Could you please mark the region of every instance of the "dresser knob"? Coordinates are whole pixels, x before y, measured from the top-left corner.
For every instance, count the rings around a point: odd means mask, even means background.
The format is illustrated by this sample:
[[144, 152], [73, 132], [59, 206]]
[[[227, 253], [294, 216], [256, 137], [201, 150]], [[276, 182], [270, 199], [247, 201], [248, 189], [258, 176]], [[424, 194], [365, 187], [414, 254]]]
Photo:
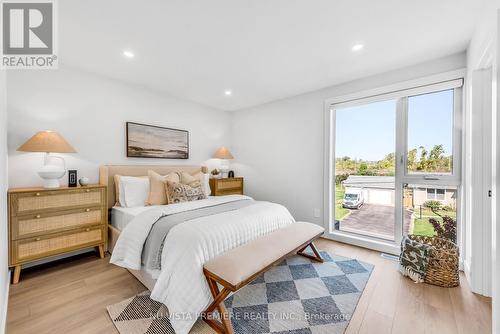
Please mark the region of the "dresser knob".
[[90, 212], [90, 209], [88, 208], [84, 211], [89, 212]]
[[35, 241], [40, 241], [42, 239], [40, 238], [36, 238]]
[[86, 189], [87, 194], [89, 191], [90, 193], [90, 189]]
[[42, 195], [39, 193], [34, 194], [37, 196], [38, 196]]
[[35, 215], [37, 216], [34, 218], [39, 219], [42, 217], [40, 215]]
[[88, 228], [84, 231], [89, 232], [90, 230], [90, 228]]

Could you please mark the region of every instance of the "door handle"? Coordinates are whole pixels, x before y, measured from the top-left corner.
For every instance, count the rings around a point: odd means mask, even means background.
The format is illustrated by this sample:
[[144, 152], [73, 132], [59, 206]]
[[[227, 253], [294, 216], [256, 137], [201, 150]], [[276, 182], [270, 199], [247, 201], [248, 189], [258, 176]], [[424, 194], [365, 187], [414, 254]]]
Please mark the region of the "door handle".
[[427, 180], [439, 180], [439, 177], [433, 176], [424, 176], [424, 179]]

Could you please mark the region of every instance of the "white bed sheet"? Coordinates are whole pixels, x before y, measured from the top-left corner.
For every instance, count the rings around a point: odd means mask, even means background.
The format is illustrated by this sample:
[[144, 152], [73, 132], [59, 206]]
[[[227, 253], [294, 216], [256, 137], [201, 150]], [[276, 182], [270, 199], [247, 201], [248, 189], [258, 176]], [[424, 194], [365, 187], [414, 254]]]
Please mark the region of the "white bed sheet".
[[152, 208], [154, 206], [145, 206], [143, 207], [132, 207], [128, 208], [122, 207], [113, 207], [111, 211], [111, 225], [121, 231], [127, 226], [129, 222], [133, 220], [136, 216], [145, 211]]
[[[187, 334], [201, 313], [210, 303], [212, 299], [203, 271], [203, 264], [214, 257], [249, 241], [296, 222], [284, 206], [267, 202], [257, 202], [252, 205], [240, 209], [192, 219], [187, 223], [177, 225], [170, 230], [165, 239], [161, 262], [162, 269], [151, 293], [151, 298], [166, 305], [169, 311], [171, 324], [177, 334]], [[122, 232], [114, 248], [110, 263], [133, 270], [141, 270], [141, 258], [143, 247], [151, 228], [158, 219], [167, 215], [248, 198], [241, 195], [231, 195], [155, 207], [142, 213], [132, 220]]]

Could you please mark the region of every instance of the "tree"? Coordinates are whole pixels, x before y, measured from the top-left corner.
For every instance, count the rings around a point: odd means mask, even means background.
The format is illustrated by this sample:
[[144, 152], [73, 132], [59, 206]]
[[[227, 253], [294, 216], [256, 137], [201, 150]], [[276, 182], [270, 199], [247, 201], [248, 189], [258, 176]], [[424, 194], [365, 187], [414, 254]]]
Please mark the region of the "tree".
[[433, 160], [437, 160], [441, 159], [444, 153], [444, 149], [442, 144], [438, 145], [435, 145], [431, 150], [429, 155], [429, 159]]
[[359, 166], [357, 173], [359, 175], [373, 175], [375, 174], [373, 170], [371, 169], [369, 169], [368, 164], [365, 162], [361, 162], [361, 163]]
[[417, 170], [417, 149], [413, 149], [408, 152], [408, 166], [409, 170], [413, 171]]
[[423, 203], [424, 207], [430, 208], [433, 213], [437, 214], [436, 211], [440, 210], [442, 207], [442, 203], [436, 200], [429, 200]]
[[383, 160], [382, 159], [383, 164], [383, 168], [386, 170], [393, 170], [395, 167], [395, 161], [396, 161], [395, 157], [395, 153], [391, 152], [392, 153], [387, 154]]
[[368, 170], [368, 165], [364, 162], [362, 162], [359, 167], [358, 170], [358, 174], [362, 175], [366, 175], [366, 174]]
[[423, 146], [419, 146], [420, 151], [421, 149], [420, 160], [417, 165], [417, 170], [422, 171], [426, 171], [427, 169], [428, 164], [427, 157], [428, 151]]
[[429, 154], [429, 158], [428, 165], [427, 167], [428, 171], [443, 171], [444, 166], [443, 160], [443, 156], [444, 152], [443, 145], [435, 145], [431, 150]]
[[[343, 174], [348, 175], [356, 174], [361, 175], [393, 176], [395, 172], [396, 160], [395, 152], [390, 152], [382, 159], [374, 161], [369, 161], [361, 159], [354, 159], [348, 156], [336, 158], [335, 171], [337, 175]], [[434, 146], [429, 151], [423, 146], [409, 150], [407, 157], [408, 168], [410, 171], [431, 172], [450, 172], [452, 163], [452, 155], [446, 156], [443, 145], [439, 144]]]
[[349, 176], [349, 174], [337, 174], [335, 177], [335, 181], [336, 185], [341, 185], [343, 181], [345, 181]]

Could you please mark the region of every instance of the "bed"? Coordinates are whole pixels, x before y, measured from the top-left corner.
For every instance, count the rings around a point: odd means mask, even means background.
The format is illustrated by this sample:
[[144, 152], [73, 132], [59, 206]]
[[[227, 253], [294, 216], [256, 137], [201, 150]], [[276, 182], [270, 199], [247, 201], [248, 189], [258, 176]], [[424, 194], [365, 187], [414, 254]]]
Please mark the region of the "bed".
[[[114, 175], [137, 176], [142, 176], [147, 175], [148, 170], [152, 170], [162, 175], [168, 174], [173, 171], [185, 171], [191, 174], [199, 172], [208, 173], [207, 167], [201, 166], [176, 166], [154, 165], [102, 165], [99, 170], [99, 183], [107, 186], [107, 205], [110, 212], [110, 223], [108, 227], [108, 242], [107, 249], [110, 254], [112, 254], [114, 246], [122, 231], [129, 222], [142, 212], [146, 211], [150, 207], [143, 207], [123, 208], [116, 205], [117, 201], [115, 180]], [[152, 290], [156, 281], [144, 269], [136, 270], [127, 268], [141, 283], [150, 290]]]
[[114, 175], [131, 176], [145, 176], [150, 169], [162, 175], [175, 171], [185, 171], [191, 174], [202, 172], [207, 173], [206, 168], [199, 166], [148, 166], [144, 165], [128, 166], [109, 166], [100, 167], [100, 182], [108, 187], [108, 206], [111, 210], [112, 221], [109, 227], [109, 238], [108, 249], [112, 255], [110, 263], [126, 268], [151, 291], [151, 298], [165, 304], [169, 311], [170, 321], [177, 334], [187, 334], [201, 313], [211, 301], [212, 297], [203, 274], [203, 264], [220, 254], [295, 222], [288, 210], [284, 207], [275, 203], [255, 201], [248, 196], [240, 195], [218, 196], [191, 202], [135, 208], [115, 208], [116, 199]]

